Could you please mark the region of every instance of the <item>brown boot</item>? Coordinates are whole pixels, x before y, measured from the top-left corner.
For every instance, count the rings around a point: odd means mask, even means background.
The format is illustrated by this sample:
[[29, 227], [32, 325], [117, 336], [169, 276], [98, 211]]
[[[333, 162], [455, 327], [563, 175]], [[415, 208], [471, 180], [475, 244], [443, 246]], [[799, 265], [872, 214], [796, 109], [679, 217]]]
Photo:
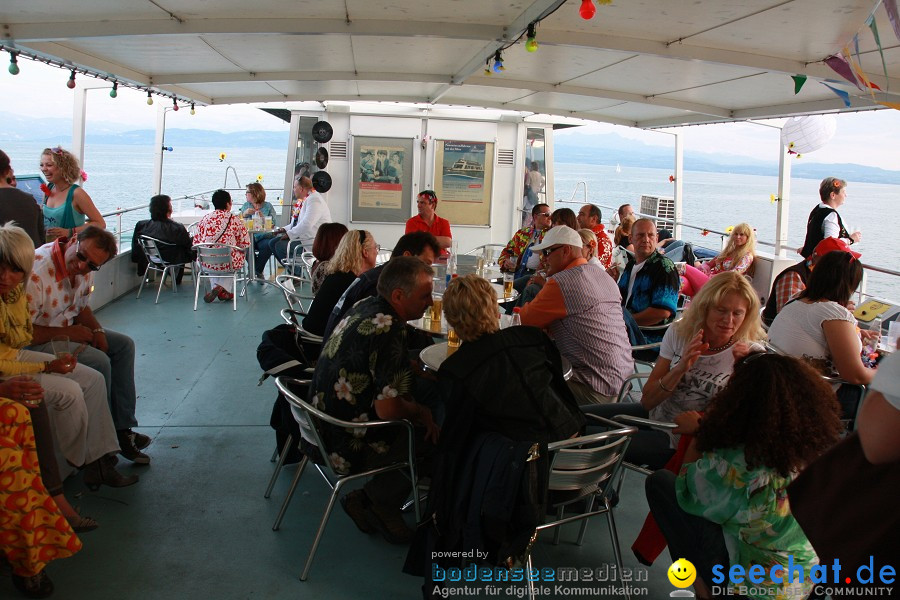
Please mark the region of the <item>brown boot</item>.
[[115, 469], [114, 456], [106, 456], [86, 465], [83, 472], [83, 479], [86, 486], [94, 492], [103, 484], [113, 487], [126, 487], [138, 482], [139, 479], [137, 475], [133, 475], [127, 476], [123, 475]]

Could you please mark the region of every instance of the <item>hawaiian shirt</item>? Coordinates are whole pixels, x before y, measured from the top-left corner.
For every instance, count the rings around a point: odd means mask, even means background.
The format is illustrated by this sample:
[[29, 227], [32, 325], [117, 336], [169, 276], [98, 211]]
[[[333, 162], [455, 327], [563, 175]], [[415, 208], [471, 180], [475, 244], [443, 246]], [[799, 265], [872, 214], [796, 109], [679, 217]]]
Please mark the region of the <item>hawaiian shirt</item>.
[[[684, 465], [676, 481], [676, 496], [682, 510], [721, 525], [731, 554], [731, 564], [741, 564], [747, 573], [752, 565], [764, 566], [766, 579], [760, 584], [746, 583], [748, 590], [757, 589], [757, 594], [748, 594], [752, 598], [763, 598], [785, 600], [803, 600], [810, 594], [813, 585], [809, 578], [810, 568], [819, 563], [816, 553], [791, 512], [786, 488], [795, 476], [784, 477], [775, 470], [764, 466], [748, 469], [742, 446], [706, 452], [695, 462]], [[794, 565], [802, 565], [806, 575], [801, 582], [777, 584], [768, 577], [773, 565], [782, 565], [781, 578], [788, 579], [787, 567], [790, 556]], [[727, 573], [730, 565], [723, 565], [723, 572]]]
[[65, 261], [65, 249], [68, 242], [68, 238], [60, 238], [35, 250], [35, 259], [33, 268], [26, 285], [26, 293], [30, 317], [34, 325], [50, 327], [68, 327], [88, 304], [91, 291], [93, 287], [93, 273], [76, 276], [74, 284], [70, 280]]
[[500, 254], [499, 263], [502, 265], [505, 260], [510, 259], [521, 260], [526, 249], [533, 244], [540, 243], [545, 232], [539, 231], [533, 226], [529, 226], [518, 230]]
[[[323, 347], [317, 364], [313, 384], [313, 406], [344, 421], [364, 422], [378, 419], [373, 403], [381, 398], [412, 396], [413, 374], [408, 355], [406, 324], [386, 300], [377, 296], [363, 300], [351, 309], [335, 328]], [[367, 466], [389, 451], [398, 434], [396, 429], [388, 428], [346, 430], [329, 425], [323, 432], [325, 442], [336, 470], [341, 473], [351, 473], [365, 470]]]
[[[656, 308], [670, 311], [672, 317], [676, 314], [680, 282], [673, 262], [655, 250], [646, 260], [638, 273], [633, 286], [631, 296], [624, 305], [628, 291], [630, 277], [635, 264], [634, 258], [629, 259], [628, 263], [618, 282], [624, 306], [633, 314], [638, 313], [648, 308]], [[659, 341], [663, 335], [647, 336], [647, 342]]]
[[[249, 233], [242, 219], [226, 210], [215, 210], [202, 218], [198, 224], [198, 228], [193, 240], [194, 244], [207, 243], [217, 243], [231, 245], [240, 248], [245, 248], [249, 246]], [[243, 267], [245, 254], [242, 250], [232, 249], [231, 253], [232, 257], [231, 264], [221, 264], [211, 265], [203, 264], [205, 269], [217, 271], [236, 270]]]
[[603, 224], [597, 224], [592, 230], [597, 238], [598, 244], [596, 255], [601, 264], [604, 269], [608, 269], [612, 263], [613, 246], [612, 241], [606, 233], [605, 228]]

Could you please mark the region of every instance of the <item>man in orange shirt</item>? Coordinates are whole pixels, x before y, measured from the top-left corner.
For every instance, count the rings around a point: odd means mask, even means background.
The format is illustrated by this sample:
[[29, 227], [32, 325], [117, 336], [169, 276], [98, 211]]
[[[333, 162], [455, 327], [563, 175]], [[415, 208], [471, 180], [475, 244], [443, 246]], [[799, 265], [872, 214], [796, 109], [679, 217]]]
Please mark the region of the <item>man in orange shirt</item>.
[[436, 215], [436, 208], [438, 199], [434, 191], [426, 190], [420, 193], [417, 198], [417, 206], [419, 214], [409, 219], [406, 224], [405, 233], [411, 233], [417, 231], [426, 231], [435, 236], [443, 254], [446, 254], [446, 249], [452, 245], [452, 236], [449, 221]]
[[630, 346], [621, 309], [621, 297], [614, 281], [599, 265], [588, 263], [582, 256], [582, 239], [576, 231], [566, 226], [557, 226], [548, 231], [540, 244], [533, 246], [534, 250], [542, 252], [547, 265], [548, 279], [543, 288], [533, 300], [521, 308], [521, 324], [547, 329], [554, 339], [561, 354], [569, 360], [573, 368], [573, 375], [568, 383], [580, 404], [608, 403], [614, 401], [620, 387], [633, 368]]

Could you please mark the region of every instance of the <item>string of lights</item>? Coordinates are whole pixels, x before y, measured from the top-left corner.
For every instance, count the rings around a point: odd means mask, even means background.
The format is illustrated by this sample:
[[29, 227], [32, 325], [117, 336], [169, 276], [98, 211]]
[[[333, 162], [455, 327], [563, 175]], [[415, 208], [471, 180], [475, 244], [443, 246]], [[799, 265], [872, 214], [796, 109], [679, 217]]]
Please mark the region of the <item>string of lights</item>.
[[[484, 74], [500, 73], [504, 71], [502, 53], [526, 37], [525, 50], [530, 53], [536, 52], [539, 47], [536, 29], [539, 23], [556, 12], [566, 2], [563, 2], [533, 21], [514, 39], [500, 48], [492, 55], [486, 58]], [[595, 16], [596, 12], [595, 2], [600, 5], [609, 5], [614, 0], [581, 0], [579, 11], [580, 16], [585, 20], [589, 20]]]
[[0, 43], [0, 50], [9, 53], [10, 61], [7, 71], [12, 75], [18, 75], [21, 70], [17, 59], [24, 58], [71, 72], [65, 86], [73, 90], [76, 86], [76, 75], [82, 75], [113, 83], [109, 93], [110, 98], [117, 98], [119, 86], [147, 93], [147, 104], [152, 106], [154, 102], [153, 95], [172, 100], [175, 112], [179, 109], [178, 103], [179, 99], [183, 105], [191, 105], [191, 115], [195, 114], [196, 101], [190, 98], [157, 89], [131, 81], [119, 78], [113, 75], [71, 65], [55, 59]]

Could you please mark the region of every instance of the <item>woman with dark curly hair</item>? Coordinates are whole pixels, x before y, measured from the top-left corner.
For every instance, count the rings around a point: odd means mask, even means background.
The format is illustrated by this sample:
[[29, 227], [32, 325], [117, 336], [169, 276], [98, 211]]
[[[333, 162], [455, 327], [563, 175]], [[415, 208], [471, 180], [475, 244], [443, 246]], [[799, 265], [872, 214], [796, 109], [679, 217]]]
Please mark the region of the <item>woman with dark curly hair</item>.
[[[815, 552], [790, 510], [786, 488], [802, 469], [838, 441], [841, 428], [838, 403], [830, 387], [803, 361], [778, 354], [752, 353], [737, 363], [727, 386], [711, 400], [702, 419], [681, 422], [681, 433], [695, 432], [679, 475], [659, 470], [646, 479], [646, 492], [651, 511], [666, 538], [673, 560], [686, 557], [697, 570], [695, 587], [699, 598], [712, 598], [708, 585], [727, 585], [730, 566], [741, 565], [747, 574], [752, 566], [762, 566], [761, 583], [747, 583], [752, 598], [778, 597], [800, 600], [808, 596], [812, 587], [808, 568], [819, 563]], [[788, 562], [803, 569], [806, 576], [799, 582], [796, 569], [787, 570]]]

